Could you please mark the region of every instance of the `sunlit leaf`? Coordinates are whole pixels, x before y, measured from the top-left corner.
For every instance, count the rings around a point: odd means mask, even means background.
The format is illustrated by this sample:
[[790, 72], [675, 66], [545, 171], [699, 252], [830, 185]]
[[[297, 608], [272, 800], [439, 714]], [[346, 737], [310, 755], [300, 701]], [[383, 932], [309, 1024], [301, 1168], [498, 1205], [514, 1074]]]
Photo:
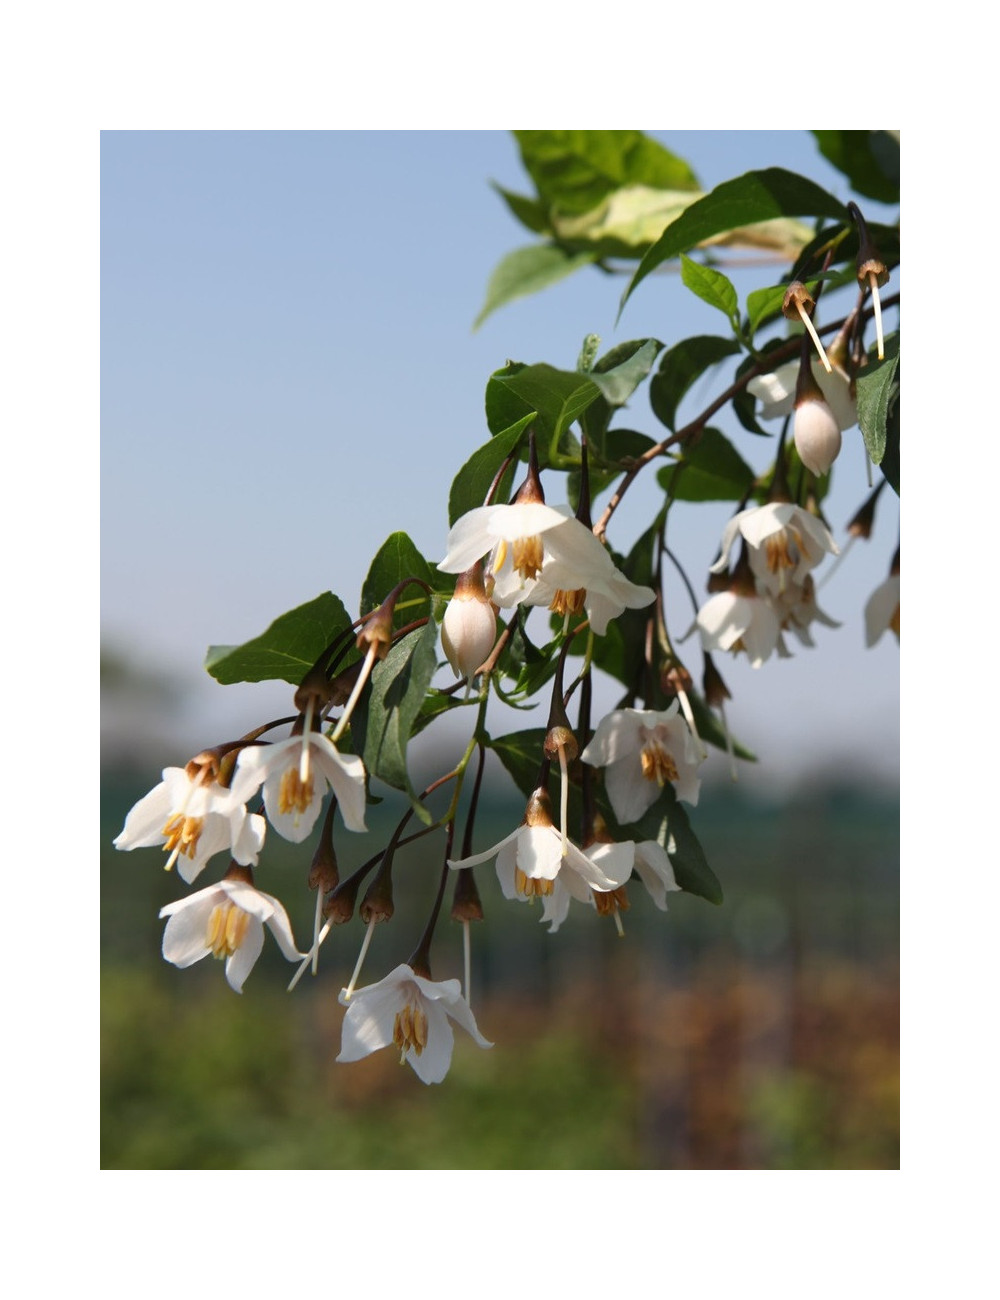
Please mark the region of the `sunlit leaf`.
[[238, 646], [222, 645], [209, 647], [205, 662], [206, 670], [220, 683], [254, 682], [274, 679], [286, 681], [297, 686], [325, 649], [340, 634], [349, 628], [352, 620], [339, 598], [327, 592], [279, 617], [260, 635]]
[[471, 509], [482, 506], [495, 476], [506, 457], [510, 455], [525, 436], [525, 432], [536, 416], [535, 411], [529, 411], [508, 428], [497, 434], [488, 442], [474, 452], [459, 471], [452, 484], [449, 497], [449, 523], [454, 524], [458, 518]]
[[890, 407], [898, 391], [897, 375], [899, 364], [899, 332], [885, 337], [885, 358], [881, 361], [872, 361], [859, 372], [856, 383], [858, 418], [870, 459], [876, 465], [881, 464], [886, 448], [887, 418]]
[[709, 427], [703, 430], [696, 441], [692, 440], [685, 444], [676, 463], [668, 465], [658, 471], [657, 480], [670, 497], [685, 501], [741, 500], [754, 483], [755, 474], [728, 439], [717, 429]]
[[564, 278], [582, 266], [592, 263], [598, 254], [594, 251], [569, 252], [553, 244], [535, 244], [515, 250], [505, 256], [494, 270], [488, 283], [485, 301], [473, 324], [475, 330], [494, 311], [509, 302], [540, 290]]
[[738, 299], [735, 288], [727, 276], [714, 268], [695, 261], [682, 254], [680, 259], [682, 282], [699, 298], [722, 312], [731, 323], [737, 320]]
[[898, 131], [813, 131], [822, 154], [850, 180], [853, 189], [859, 193], [887, 204], [899, 203], [900, 169], [900, 144]]
[[667, 350], [661, 359], [659, 367], [650, 384], [650, 403], [657, 418], [671, 430], [676, 432], [676, 416], [679, 403], [694, 382], [710, 367], [741, 350], [734, 339], [715, 336], [697, 336], [682, 341]]

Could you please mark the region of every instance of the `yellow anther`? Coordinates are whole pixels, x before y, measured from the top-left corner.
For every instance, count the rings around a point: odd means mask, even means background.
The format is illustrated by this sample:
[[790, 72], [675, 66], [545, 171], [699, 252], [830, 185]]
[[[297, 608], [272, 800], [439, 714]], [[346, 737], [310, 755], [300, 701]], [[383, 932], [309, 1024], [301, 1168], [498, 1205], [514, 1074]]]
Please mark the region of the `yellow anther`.
[[186, 816], [178, 813], [163, 826], [161, 833], [167, 838], [163, 848], [165, 852], [185, 855], [193, 859], [195, 855], [204, 824], [203, 818]]
[[401, 1051], [401, 1061], [405, 1060], [407, 1050], [412, 1049], [418, 1057], [428, 1042], [428, 1023], [426, 1014], [419, 1005], [408, 1002], [395, 1017], [393, 1036], [393, 1043]]
[[222, 959], [233, 955], [243, 943], [249, 927], [250, 914], [230, 901], [215, 905], [210, 915], [206, 930], [206, 943], [215, 958]]
[[524, 897], [528, 898], [550, 896], [553, 891], [553, 881], [549, 879], [528, 877], [519, 867], [515, 867], [515, 883], [516, 891]]
[[592, 891], [596, 909], [599, 915], [604, 916], [627, 910], [630, 906], [625, 886], [621, 886], [616, 889], [608, 892]]
[[303, 783], [298, 767], [289, 767], [282, 776], [279, 791], [279, 813], [285, 814], [294, 810], [304, 814], [312, 801], [314, 793], [314, 784], [311, 775]]
[[661, 788], [667, 780], [676, 781], [678, 777], [678, 770], [674, 760], [658, 741], [650, 739], [642, 749], [640, 756], [642, 774], [645, 779], [656, 782]]
[[561, 589], [557, 590], [549, 607], [550, 611], [565, 616], [578, 613], [583, 609], [586, 596], [586, 588], [568, 591]]
[[513, 544], [513, 566], [521, 575], [525, 579], [534, 579], [543, 566], [543, 550], [541, 538], [536, 534], [518, 539]]

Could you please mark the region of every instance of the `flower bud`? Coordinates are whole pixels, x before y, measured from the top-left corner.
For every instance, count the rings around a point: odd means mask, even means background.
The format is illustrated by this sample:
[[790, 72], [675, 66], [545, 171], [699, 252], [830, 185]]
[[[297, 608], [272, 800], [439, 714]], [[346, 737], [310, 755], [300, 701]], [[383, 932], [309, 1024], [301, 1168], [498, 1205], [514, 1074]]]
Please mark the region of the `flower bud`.
[[472, 868], [468, 867], [458, 870], [451, 912], [452, 919], [460, 921], [482, 920], [484, 916], [482, 905]]
[[829, 404], [823, 398], [808, 400], [796, 408], [793, 427], [795, 445], [803, 465], [819, 476], [827, 473], [840, 451], [842, 442], [841, 432]]
[[442, 646], [449, 663], [456, 675], [470, 682], [479, 666], [485, 661], [496, 640], [496, 614], [487, 597], [478, 563], [458, 577], [453, 598], [447, 606], [441, 628]]

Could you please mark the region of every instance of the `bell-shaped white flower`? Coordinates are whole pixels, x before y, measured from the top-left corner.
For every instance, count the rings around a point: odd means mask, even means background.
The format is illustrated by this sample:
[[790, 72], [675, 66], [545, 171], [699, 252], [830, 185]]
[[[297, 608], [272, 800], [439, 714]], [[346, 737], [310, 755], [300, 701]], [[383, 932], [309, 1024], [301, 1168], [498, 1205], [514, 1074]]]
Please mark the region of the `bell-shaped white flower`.
[[900, 576], [897, 570], [873, 591], [865, 606], [866, 645], [870, 648], [878, 642], [887, 629], [891, 629], [899, 642], [900, 636]]
[[244, 798], [215, 780], [208, 765], [193, 760], [186, 768], [169, 767], [162, 772], [162, 781], [135, 804], [128, 814], [123, 829], [114, 842], [116, 849], [125, 850], [162, 845], [168, 855], [167, 870], [177, 863], [180, 877], [191, 884], [214, 854], [225, 851], [240, 864], [256, 865], [264, 837], [264, 819], [248, 817]]
[[330, 739], [316, 730], [272, 744], [247, 746], [241, 750], [232, 784], [234, 795], [245, 802], [263, 785], [263, 798], [268, 820], [284, 838], [297, 843], [306, 839], [315, 824], [328, 788], [332, 787], [347, 829], [360, 832], [367, 830], [364, 818], [366, 801], [364, 764], [359, 756], [340, 754]]
[[760, 667], [777, 648], [780, 634], [780, 620], [771, 604], [765, 597], [747, 592], [728, 590], [713, 595], [699, 611], [696, 620], [703, 650], [709, 652], [713, 650], [745, 652], [754, 668]]
[[297, 950], [286, 911], [277, 899], [254, 888], [249, 871], [244, 874], [231, 871], [229, 876], [218, 883], [162, 908], [159, 915], [168, 918], [163, 937], [162, 949], [164, 958], [180, 968], [187, 968], [210, 954], [226, 961], [225, 972], [228, 983], [238, 994], [262, 951], [265, 925], [271, 930], [284, 956], [291, 962], [300, 961], [304, 955]]
[[402, 964], [377, 983], [360, 989], [349, 996], [341, 993], [341, 1001], [348, 1009], [343, 1023], [341, 1052], [336, 1059], [342, 1063], [354, 1062], [393, 1043], [399, 1049], [401, 1062], [406, 1061], [425, 1084], [439, 1083], [446, 1077], [452, 1058], [454, 1037], [449, 1018], [465, 1029], [480, 1047], [489, 1048], [493, 1045], [479, 1031], [474, 1015], [462, 995], [459, 980], [435, 981], [417, 974], [409, 965]]
[[818, 518], [794, 503], [776, 501], [741, 511], [728, 522], [723, 534], [720, 557], [711, 567], [711, 572], [720, 573], [726, 570], [733, 544], [739, 535], [746, 541], [749, 565], [757, 581], [773, 593], [782, 592], [787, 582], [801, 583], [812, 568], [816, 567], [827, 553], [838, 554], [838, 549], [828, 529]]
[[676, 699], [665, 711], [627, 709], [614, 711], [603, 718], [581, 756], [582, 761], [605, 769], [605, 786], [617, 820], [622, 823], [634, 822], [643, 816], [656, 800], [667, 780], [675, 787], [678, 797], [693, 805], [698, 803], [700, 783], [697, 773], [700, 756], [688, 726], [680, 714]]
[[[789, 583], [782, 592], [771, 598], [773, 607], [779, 619], [781, 630], [792, 632], [802, 644], [811, 648], [814, 644], [808, 628], [813, 621], [834, 628], [842, 625], [819, 608], [816, 598], [815, 585], [811, 574], [807, 574], [801, 583]], [[790, 657], [779, 635], [778, 651], [784, 657]]]
[[[797, 359], [780, 365], [774, 372], [756, 377], [748, 382], [746, 389], [762, 403], [758, 415], [763, 420], [777, 419], [791, 414], [794, 408], [796, 387], [800, 365]], [[840, 430], [845, 431], [857, 423], [856, 401], [851, 395], [849, 378], [845, 371], [834, 363], [831, 373], [827, 372], [817, 358], [811, 361], [811, 369], [822, 395], [831, 408]]]
[[617, 888], [631, 875], [633, 854], [630, 846], [612, 846], [623, 849], [621, 853], [602, 853], [589, 856], [565, 837], [553, 824], [547, 793], [538, 789], [529, 801], [524, 822], [509, 835], [487, 850], [460, 860], [449, 860], [449, 866], [456, 869], [474, 866], [495, 858], [498, 878], [505, 898], [522, 901], [551, 895], [557, 878], [574, 895], [585, 901], [589, 896], [589, 890], [605, 891]]
[[635, 855], [635, 845], [632, 841], [613, 842], [607, 836], [595, 840], [579, 852], [594, 866], [599, 868], [608, 879], [619, 879], [620, 883], [613, 888], [596, 890], [587, 884], [580, 873], [562, 872], [554, 879], [551, 893], [544, 897], [541, 921], [549, 924], [549, 933], [555, 933], [568, 915], [571, 898], [594, 907], [602, 914], [616, 914], [628, 907], [624, 886], [631, 874]]

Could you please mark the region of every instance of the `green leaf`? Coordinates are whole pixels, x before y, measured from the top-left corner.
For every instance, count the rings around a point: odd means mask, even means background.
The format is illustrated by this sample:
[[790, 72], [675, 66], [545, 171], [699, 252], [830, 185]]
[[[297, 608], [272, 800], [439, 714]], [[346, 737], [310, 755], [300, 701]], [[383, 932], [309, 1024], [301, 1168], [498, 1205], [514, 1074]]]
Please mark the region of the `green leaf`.
[[408, 635], [392, 646], [385, 660], [378, 663], [372, 672], [370, 689], [354, 712], [351, 725], [357, 751], [361, 753], [369, 773], [391, 787], [407, 792], [418, 816], [428, 825], [432, 819], [413, 790], [408, 774], [406, 756], [408, 743], [437, 665], [436, 652], [437, 626], [430, 620], [423, 628]]
[[495, 268], [488, 283], [485, 301], [473, 324], [474, 331], [496, 309], [516, 299], [538, 291], [564, 278], [579, 268], [596, 260], [596, 251], [571, 252], [552, 244], [537, 244], [520, 248], [507, 254]]
[[622, 297], [619, 313], [638, 284], [660, 264], [720, 233], [783, 216], [812, 216], [831, 217], [845, 222], [849, 219], [845, 207], [833, 196], [807, 179], [781, 168], [747, 172], [741, 177], [723, 183], [683, 212], [663, 233], [642, 259]]
[[738, 298], [735, 288], [727, 276], [714, 268], [695, 261], [681, 254], [681, 281], [699, 298], [722, 312], [730, 322], [738, 326]]
[[505, 202], [512, 215], [524, 226], [536, 233], [547, 234], [551, 232], [545, 205], [530, 197], [517, 194], [504, 188], [492, 180], [491, 186]]
[[875, 465], [880, 465], [886, 450], [887, 420], [890, 407], [898, 392], [897, 372], [899, 365], [899, 332], [885, 337], [885, 357], [883, 361], [872, 361], [858, 373], [856, 383], [858, 418], [870, 459]]
[[699, 841], [693, 831], [687, 814], [681, 803], [675, 800], [667, 815], [668, 825], [668, 839], [666, 847], [677, 882], [684, 891], [698, 895], [717, 905], [721, 905], [724, 900], [722, 886], [709, 864]]
[[859, 193], [887, 204], [898, 204], [900, 180], [900, 151], [899, 132], [881, 131], [813, 131], [822, 155], [850, 179], [852, 188]]
[[497, 434], [488, 442], [474, 452], [458, 472], [452, 484], [449, 496], [449, 524], [453, 525], [461, 516], [472, 509], [483, 505], [491, 484], [504, 459], [513, 453], [536, 415], [535, 411], [529, 411], [508, 428]]
[[[788, 282], [753, 291], [748, 294], [746, 303], [747, 307], [749, 331], [751, 336], [762, 323], [781, 315], [785, 296], [788, 291]], [[803, 282], [809, 293], [814, 296], [821, 279], [815, 277]], [[832, 283], [833, 277], [829, 277], [824, 282], [827, 288], [831, 289], [840, 285]]]
[[[362, 587], [360, 607], [362, 615], [378, 608], [393, 589], [406, 578], [418, 578], [432, 587], [442, 576], [432, 569], [406, 533], [398, 530], [389, 536], [372, 561]], [[414, 583], [402, 592], [394, 608], [393, 627], [397, 630], [419, 618], [430, 615], [430, 598], [423, 588]]]
[[626, 342], [618, 345], [598, 360], [590, 373], [590, 377], [600, 390], [606, 402], [613, 408], [624, 406], [633, 393], [649, 373], [658, 354], [664, 345], [656, 339], [646, 339]]
[[688, 164], [640, 131], [514, 131], [523, 162], [535, 185], [540, 199], [547, 208], [569, 213], [585, 213], [607, 195], [627, 184], [634, 183], [665, 189], [689, 190], [698, 188], [697, 180]]
[[669, 429], [676, 431], [676, 416], [679, 403], [694, 382], [710, 367], [739, 351], [739, 345], [732, 339], [715, 336], [697, 336], [678, 343], [665, 352], [650, 386], [650, 400], [654, 414]]
[[512, 365], [491, 375], [490, 386], [495, 385], [518, 402], [522, 416], [526, 411], [537, 411], [536, 431], [538, 435], [538, 451], [540, 466], [554, 464], [561, 468], [563, 461], [559, 446], [561, 437], [569, 427], [600, 395], [600, 390], [592, 378], [574, 371], [562, 371], [543, 363], [527, 366]]
[[[703, 741], [712, 744], [724, 752], [728, 752], [728, 744], [725, 731], [715, 713], [695, 690], [689, 690], [688, 694], [699, 735]], [[732, 741], [733, 751], [736, 756], [746, 761], [757, 762], [756, 755], [733, 737]]]
[[657, 475], [657, 480], [667, 494], [675, 499], [688, 501], [741, 500], [755, 481], [755, 473], [742, 458], [728, 439], [717, 429], [709, 427], [703, 430], [699, 438], [685, 445], [676, 463], [662, 468]]
[[341, 633], [349, 628], [352, 620], [338, 597], [327, 592], [276, 619], [263, 634], [239, 646], [209, 646], [205, 662], [206, 670], [221, 684], [270, 680], [283, 680], [297, 686], [325, 649]]
[[899, 429], [900, 415], [900, 403], [897, 396], [896, 402], [891, 403], [887, 419], [885, 452], [880, 466], [881, 472], [899, 497], [900, 491]]

